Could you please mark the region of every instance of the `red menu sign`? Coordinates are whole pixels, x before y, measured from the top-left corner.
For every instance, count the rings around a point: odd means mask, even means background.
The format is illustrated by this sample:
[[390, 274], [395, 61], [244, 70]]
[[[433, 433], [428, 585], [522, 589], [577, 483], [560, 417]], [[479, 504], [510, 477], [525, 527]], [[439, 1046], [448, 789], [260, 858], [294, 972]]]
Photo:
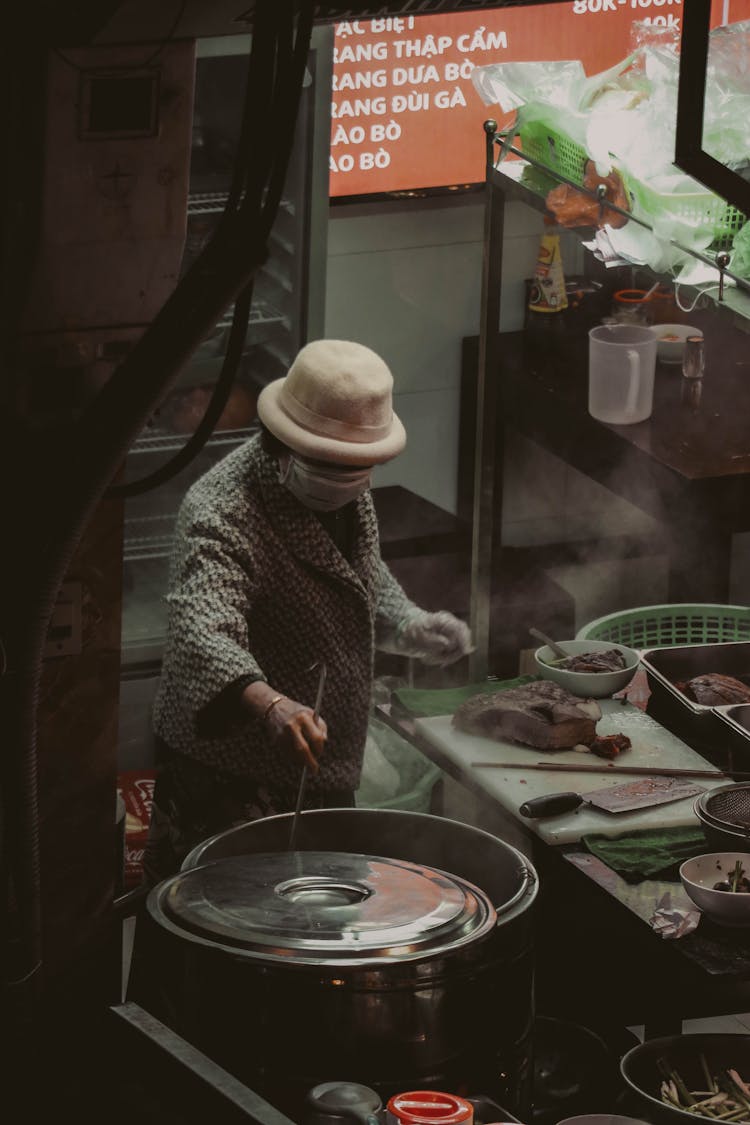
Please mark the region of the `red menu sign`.
[[[499, 107], [485, 105], [471, 82], [473, 68], [499, 62], [579, 59], [590, 76], [615, 64], [632, 50], [632, 26], [637, 20], [681, 30], [683, 0], [573, 0], [569, 2], [446, 15], [393, 17], [340, 22], [335, 29], [330, 178], [330, 195], [347, 196], [476, 183], [484, 179], [483, 121], [500, 115]], [[713, 0], [712, 24], [735, 22], [750, 17], [750, 0]]]

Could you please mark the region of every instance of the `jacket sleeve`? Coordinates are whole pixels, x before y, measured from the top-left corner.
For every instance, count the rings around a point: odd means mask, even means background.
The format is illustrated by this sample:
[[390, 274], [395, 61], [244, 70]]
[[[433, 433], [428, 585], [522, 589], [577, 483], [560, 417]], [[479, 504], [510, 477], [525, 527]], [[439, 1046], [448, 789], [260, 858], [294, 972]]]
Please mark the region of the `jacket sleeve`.
[[214, 514], [194, 516], [182, 511], [167, 603], [168, 607], [168, 638], [167, 657], [176, 703], [199, 730], [202, 712], [238, 680], [265, 679], [263, 671], [249, 650], [247, 623], [248, 612], [257, 591], [252, 576], [251, 555], [243, 539], [242, 546], [232, 533], [233, 524]]
[[408, 656], [418, 654], [410, 651], [402, 636], [403, 628], [409, 622], [427, 615], [410, 599], [381, 557], [379, 561], [379, 594], [375, 622], [375, 645], [381, 651]]

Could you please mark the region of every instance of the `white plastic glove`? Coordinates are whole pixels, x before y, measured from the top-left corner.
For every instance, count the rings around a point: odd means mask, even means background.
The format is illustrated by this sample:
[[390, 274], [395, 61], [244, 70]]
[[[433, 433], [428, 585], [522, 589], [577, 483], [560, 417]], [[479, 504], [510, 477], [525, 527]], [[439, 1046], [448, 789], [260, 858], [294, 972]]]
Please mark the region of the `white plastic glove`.
[[426, 665], [445, 666], [455, 662], [468, 653], [474, 651], [470, 631], [465, 623], [446, 610], [433, 613], [423, 613], [407, 618], [399, 628], [399, 649], [406, 654], [421, 659]]

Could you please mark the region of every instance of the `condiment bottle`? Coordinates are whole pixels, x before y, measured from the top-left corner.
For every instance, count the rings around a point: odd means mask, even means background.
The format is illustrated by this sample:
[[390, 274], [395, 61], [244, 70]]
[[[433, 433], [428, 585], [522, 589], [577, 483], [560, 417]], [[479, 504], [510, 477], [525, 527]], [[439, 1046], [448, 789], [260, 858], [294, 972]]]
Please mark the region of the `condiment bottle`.
[[695, 414], [699, 413], [702, 399], [703, 380], [699, 378], [692, 379], [688, 378], [682, 380], [681, 389], [681, 404]]
[[637, 289], [625, 289], [614, 292], [611, 312], [614, 319], [620, 323], [632, 324], [648, 326], [653, 322], [653, 312], [647, 290]]
[[684, 377], [690, 379], [700, 379], [704, 376], [705, 362], [704, 339], [702, 335], [694, 335], [686, 338], [683, 355], [682, 372]]
[[387, 1103], [387, 1125], [473, 1125], [474, 1112], [472, 1104], [461, 1096], [430, 1090], [419, 1090], [393, 1095]]
[[565, 328], [563, 315], [568, 305], [568, 300], [562, 261], [559, 229], [552, 220], [545, 216], [545, 229], [540, 242], [535, 270], [531, 283], [527, 307], [525, 326], [528, 338], [533, 346], [545, 350], [556, 350], [555, 339]]

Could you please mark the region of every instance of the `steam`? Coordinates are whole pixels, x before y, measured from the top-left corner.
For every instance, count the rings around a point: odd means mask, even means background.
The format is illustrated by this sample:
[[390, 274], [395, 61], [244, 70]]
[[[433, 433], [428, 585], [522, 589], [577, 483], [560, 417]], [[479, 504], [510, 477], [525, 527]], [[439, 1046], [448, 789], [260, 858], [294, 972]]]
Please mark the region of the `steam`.
[[[620, 464], [601, 483], [582, 477], [574, 469], [566, 472], [563, 525], [558, 530], [565, 541], [570, 560], [562, 565], [544, 566], [543, 547], [540, 553], [542, 567], [553, 581], [569, 592], [575, 603], [575, 631], [595, 618], [642, 605], [668, 602], [670, 554], [669, 528], [674, 526], [674, 517], [657, 492], [649, 475], [637, 476], [630, 464]], [[631, 497], [642, 496], [645, 511], [619, 495], [625, 481]]]

